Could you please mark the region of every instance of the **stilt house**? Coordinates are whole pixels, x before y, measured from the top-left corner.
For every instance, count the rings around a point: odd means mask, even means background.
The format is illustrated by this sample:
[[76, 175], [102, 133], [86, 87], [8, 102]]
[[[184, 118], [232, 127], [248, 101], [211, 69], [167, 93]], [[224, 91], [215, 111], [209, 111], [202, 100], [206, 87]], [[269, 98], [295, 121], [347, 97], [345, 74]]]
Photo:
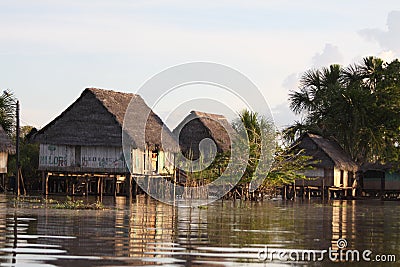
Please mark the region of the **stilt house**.
[[317, 163], [313, 165], [314, 169], [305, 171], [305, 176], [312, 179], [310, 180], [304, 180], [297, 182], [308, 186], [316, 186], [321, 188], [330, 187], [340, 188], [346, 190], [350, 190], [353, 182], [355, 178], [355, 174], [358, 168], [357, 164], [345, 152], [337, 142], [322, 137], [311, 133], [306, 133], [301, 136], [297, 142], [296, 148], [304, 150], [305, 155], [312, 156]]
[[[142, 98], [138, 95], [93, 88], [86, 88], [79, 98], [57, 117], [34, 135], [33, 141], [40, 143], [40, 151], [39, 168], [43, 173], [43, 189], [45, 193], [52, 192], [63, 192], [75, 194], [81, 191], [89, 193], [116, 193], [124, 191], [124, 183], [131, 175], [151, 175], [170, 174], [173, 169], [173, 162], [174, 152], [165, 150], [161, 141], [161, 134], [164, 142], [171, 143], [175, 142], [173, 135], [160, 119], [146, 104]], [[125, 113], [131, 101], [131, 107], [137, 114], [148, 112], [149, 116], [146, 126], [145, 146], [135, 146], [135, 141], [130, 149], [131, 155], [128, 155], [129, 162], [125, 161], [122, 145], [123, 128]], [[129, 136], [133, 141], [143, 136]]]
[[7, 172], [8, 156], [10, 154], [14, 154], [15, 152], [15, 147], [12, 143], [10, 139], [2, 127], [0, 125], [0, 168], [1, 182], [0, 191], [6, 191], [5, 176]]
[[0, 173], [3, 174], [7, 173], [7, 169], [8, 157], [9, 154], [14, 154], [15, 152], [15, 147], [12, 143], [10, 139], [2, 127], [0, 125]]
[[392, 164], [366, 163], [361, 166], [360, 178], [360, 185], [365, 195], [372, 196], [376, 196], [378, 195], [383, 196], [385, 193], [390, 195], [390, 197], [396, 196], [396, 197], [400, 195], [400, 172], [393, 168]]
[[[191, 111], [189, 115], [183, 119], [181, 123], [173, 130], [174, 135], [179, 137], [179, 145], [183, 154], [187, 157], [195, 160], [199, 158], [200, 154], [199, 146], [202, 140], [209, 138], [215, 143], [215, 147], [212, 146], [206, 147], [204, 153], [207, 154], [230, 152], [231, 146], [231, 141], [230, 136], [233, 136], [234, 130], [226, 118], [221, 115], [196, 111]], [[211, 151], [215, 149], [217, 151]]]

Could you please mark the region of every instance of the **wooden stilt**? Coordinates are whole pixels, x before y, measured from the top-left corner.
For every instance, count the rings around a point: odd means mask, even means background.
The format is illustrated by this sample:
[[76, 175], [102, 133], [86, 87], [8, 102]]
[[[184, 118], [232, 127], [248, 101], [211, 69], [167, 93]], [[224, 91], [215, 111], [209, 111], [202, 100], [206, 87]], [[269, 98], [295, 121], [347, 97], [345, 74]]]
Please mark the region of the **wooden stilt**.
[[65, 191], [66, 195], [70, 195], [70, 175], [67, 175], [65, 179]]
[[117, 195], [117, 177], [115, 176], [113, 180], [113, 193], [115, 199]]
[[297, 196], [296, 191], [296, 184], [294, 180], [293, 185], [293, 200], [295, 200]]
[[46, 184], [45, 172], [44, 171], [40, 172], [42, 173], [42, 186], [41, 184], [42, 188], [41, 192], [42, 190], [42, 194], [46, 195], [45, 194], [45, 182]]
[[97, 180], [97, 195], [99, 196], [100, 195], [101, 185], [101, 177], [98, 177]]
[[132, 179], [131, 174], [127, 174], [126, 176], [127, 188], [127, 196], [129, 199], [130, 204], [132, 201]]
[[49, 175], [46, 171], [45, 175], [45, 179], [44, 184], [45, 184], [44, 193], [46, 196], [49, 194], [49, 183], [48, 185], [49, 181]]
[[132, 193], [133, 197], [136, 197], [137, 193], [137, 183], [134, 177], [131, 178], [132, 182]]
[[3, 191], [6, 192], [5, 181], [5, 175], [3, 172], [2, 177], [2, 182], [1, 186]]
[[89, 193], [89, 181], [88, 176], [84, 177], [86, 178], [85, 188], [86, 186], [85, 190], [86, 188], [85, 192], [86, 191], [85, 193], [87, 197]]
[[105, 179], [101, 177], [100, 180], [101, 181], [100, 184], [100, 200], [102, 203], [103, 198], [104, 186], [104, 181]]

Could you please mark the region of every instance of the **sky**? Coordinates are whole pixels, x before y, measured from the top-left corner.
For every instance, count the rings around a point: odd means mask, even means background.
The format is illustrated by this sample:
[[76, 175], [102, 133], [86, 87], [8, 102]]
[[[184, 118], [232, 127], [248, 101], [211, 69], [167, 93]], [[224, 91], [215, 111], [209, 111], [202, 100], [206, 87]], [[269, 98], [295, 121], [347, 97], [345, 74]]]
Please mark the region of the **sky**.
[[[92, 87], [135, 93], [150, 78], [169, 67], [190, 62], [212, 62], [228, 66], [247, 76], [259, 89], [272, 111], [277, 127], [288, 126], [298, 118], [288, 108], [288, 94], [297, 88], [299, 78], [304, 71], [335, 63], [343, 65], [361, 61], [365, 56], [377, 56], [389, 61], [400, 56], [400, 1], [357, 1], [307, 1], [303, 0], [291, 1], [240, 1], [232, 0], [221, 1], [147, 0], [143, 1], [115, 0], [0, 0], [0, 89], [11, 89], [21, 104], [21, 124], [42, 128], [76, 100], [85, 88]], [[167, 104], [158, 107], [156, 111], [164, 120], [180, 103], [180, 94], [175, 94]], [[213, 95], [214, 100], [227, 99], [223, 94], [215, 91]], [[198, 93], [204, 90], [193, 85], [187, 89]], [[230, 108], [239, 110], [241, 105], [232, 100]], [[175, 127], [172, 121], [169, 127]]]

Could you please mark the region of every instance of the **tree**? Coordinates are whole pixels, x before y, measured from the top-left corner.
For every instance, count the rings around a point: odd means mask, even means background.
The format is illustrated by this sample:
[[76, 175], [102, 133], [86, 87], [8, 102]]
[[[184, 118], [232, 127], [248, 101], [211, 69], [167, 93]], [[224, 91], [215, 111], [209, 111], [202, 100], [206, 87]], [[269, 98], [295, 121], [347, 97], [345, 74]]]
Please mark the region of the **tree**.
[[312, 132], [337, 141], [350, 156], [357, 162], [362, 163], [371, 161], [390, 162], [399, 158], [400, 115], [400, 64], [398, 59], [386, 64], [379, 58], [369, 57], [364, 59], [362, 63], [353, 64], [345, 68], [338, 65], [332, 65], [328, 68], [314, 69], [306, 71], [301, 78], [299, 87], [297, 91], [292, 91], [289, 96], [290, 106], [293, 112], [303, 115], [303, 119], [285, 130], [285, 138], [291, 142], [304, 132]]
[[[21, 130], [20, 151], [20, 157], [21, 171], [24, 182], [27, 190], [33, 189], [38, 190], [40, 177], [38, 170], [39, 156], [39, 144], [30, 142], [29, 137], [36, 129], [31, 126], [22, 126], [20, 132]], [[16, 155], [10, 155], [8, 162], [8, 169], [9, 177], [16, 173]]]
[[275, 152], [273, 164], [272, 164], [269, 172], [266, 177], [262, 186], [267, 189], [273, 187], [286, 185], [293, 184], [297, 180], [306, 180], [309, 179], [305, 176], [304, 171], [313, 169], [313, 164], [316, 163], [311, 156], [304, 155], [304, 150], [297, 150], [293, 148], [289, 147], [277, 147]]
[[[239, 114], [240, 120], [233, 123], [234, 129], [242, 136], [247, 135], [248, 139], [248, 145], [249, 157], [246, 170], [239, 184], [241, 186], [248, 187], [249, 183], [253, 180], [255, 175], [261, 177], [261, 190], [268, 190], [275, 187], [290, 184], [299, 179], [307, 179], [303, 173], [303, 170], [312, 169], [311, 165], [313, 162], [311, 157], [303, 155], [303, 150], [299, 151], [289, 147], [284, 147], [279, 145], [277, 141], [278, 133], [272, 122], [254, 112], [244, 110]], [[264, 167], [259, 165], [264, 163]]]
[[14, 131], [15, 119], [15, 108], [16, 100], [14, 94], [9, 90], [5, 90], [0, 96], [0, 124], [8, 135], [11, 136], [12, 132]]

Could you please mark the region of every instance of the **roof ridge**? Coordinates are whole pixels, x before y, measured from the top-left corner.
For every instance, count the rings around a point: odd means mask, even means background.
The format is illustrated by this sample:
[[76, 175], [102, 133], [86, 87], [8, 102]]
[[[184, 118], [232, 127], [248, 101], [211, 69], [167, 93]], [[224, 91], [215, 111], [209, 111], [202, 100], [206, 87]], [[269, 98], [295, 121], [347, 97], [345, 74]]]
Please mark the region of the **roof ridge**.
[[218, 117], [222, 119], [226, 119], [226, 117], [224, 115], [220, 114], [213, 113], [200, 111], [193, 110], [189, 113], [191, 113], [195, 115], [199, 115], [203, 117], [207, 117], [207, 115], [211, 117]]
[[[306, 133], [315, 144], [322, 149], [322, 150], [330, 159], [336, 163], [336, 164], [341, 165], [341, 158], [354, 167], [358, 166], [357, 165], [355, 161], [347, 154], [337, 141], [326, 138], [320, 135], [310, 133]], [[331, 151], [328, 147], [325, 146], [330, 146], [331, 149], [336, 150], [336, 152], [340, 153], [341, 154], [336, 156], [335, 151]]]
[[[122, 102], [112, 98], [114, 97], [112, 96], [117, 96], [125, 98], [129, 98], [129, 103], [131, 102], [132, 98], [137, 97], [141, 98], [140, 96], [136, 94], [116, 91], [107, 89], [95, 88], [86, 88], [82, 94], [83, 94], [88, 91], [92, 93], [94, 96], [101, 104], [114, 118], [118, 124], [122, 127], [123, 125], [124, 118], [120, 117], [123, 114], [116, 114], [121, 112], [114, 109], [116, 105], [106, 100], [115, 100], [115, 102]], [[124, 115], [126, 110], [122, 112]], [[118, 99], [121, 100], [123, 99]]]

